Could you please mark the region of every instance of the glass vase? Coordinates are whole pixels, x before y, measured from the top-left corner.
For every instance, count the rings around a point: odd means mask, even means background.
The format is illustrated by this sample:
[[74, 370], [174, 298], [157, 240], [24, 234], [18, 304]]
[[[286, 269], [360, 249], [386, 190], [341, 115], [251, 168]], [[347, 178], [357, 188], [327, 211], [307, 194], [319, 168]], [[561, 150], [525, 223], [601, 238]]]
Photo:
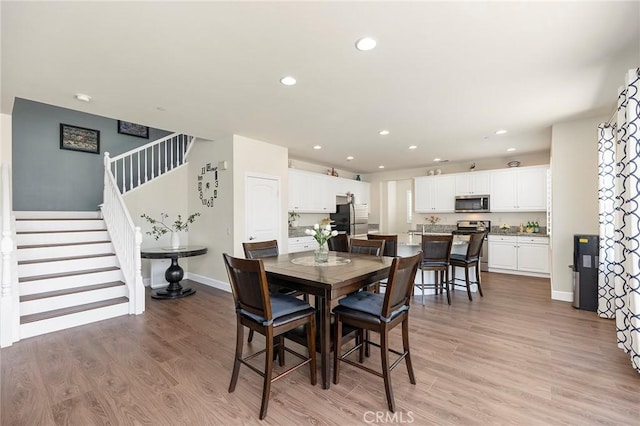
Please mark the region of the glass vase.
[[178, 233], [178, 232], [173, 231], [172, 233], [171, 231], [171, 247], [172, 249], [176, 249], [179, 248], [180, 244], [180, 237]]
[[314, 261], [317, 263], [327, 263], [328, 261], [328, 256], [329, 252], [328, 247], [326, 241], [324, 244], [320, 244], [314, 253]]

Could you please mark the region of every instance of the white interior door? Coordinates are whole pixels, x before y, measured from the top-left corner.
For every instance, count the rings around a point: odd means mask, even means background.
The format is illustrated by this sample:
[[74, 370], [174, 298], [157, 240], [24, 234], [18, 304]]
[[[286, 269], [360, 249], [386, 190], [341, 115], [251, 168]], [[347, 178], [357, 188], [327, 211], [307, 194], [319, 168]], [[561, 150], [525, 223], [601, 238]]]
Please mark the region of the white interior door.
[[[247, 176], [246, 185], [246, 200], [245, 204], [246, 208], [246, 233], [244, 241], [253, 241], [280, 240], [280, 181], [278, 177], [253, 176]], [[277, 242], [282, 246], [280, 241]]]

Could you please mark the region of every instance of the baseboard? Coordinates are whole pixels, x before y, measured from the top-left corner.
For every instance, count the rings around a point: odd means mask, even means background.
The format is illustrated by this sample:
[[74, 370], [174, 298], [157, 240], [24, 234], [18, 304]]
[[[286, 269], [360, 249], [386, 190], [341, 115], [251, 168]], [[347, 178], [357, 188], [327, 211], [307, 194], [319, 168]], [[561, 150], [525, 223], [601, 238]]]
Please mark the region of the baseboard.
[[229, 283], [217, 280], [207, 277], [196, 274], [190, 273], [185, 273], [185, 279], [189, 279], [208, 286], [225, 291], [231, 293], [231, 288]]
[[552, 289], [552, 293], [551, 296], [552, 300], [556, 300], [568, 302], [573, 302], [573, 292], [569, 292], [553, 291]]

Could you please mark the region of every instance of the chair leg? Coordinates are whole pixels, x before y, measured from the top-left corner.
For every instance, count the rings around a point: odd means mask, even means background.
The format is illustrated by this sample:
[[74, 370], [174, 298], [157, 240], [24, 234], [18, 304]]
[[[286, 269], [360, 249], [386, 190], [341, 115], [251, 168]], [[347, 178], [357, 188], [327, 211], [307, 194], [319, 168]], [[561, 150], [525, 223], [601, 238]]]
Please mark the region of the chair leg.
[[369, 330], [361, 330], [362, 337], [361, 338], [363, 345], [364, 346], [360, 348], [360, 357], [359, 362], [362, 363], [364, 362], [363, 353], [363, 347], [364, 349], [364, 356], [368, 358], [370, 355], [370, 343], [369, 345], [370, 334]]
[[415, 385], [416, 383], [415, 377], [413, 369], [410, 355], [409, 342], [409, 337], [408, 316], [402, 323], [403, 352], [407, 353], [406, 354], [405, 361], [408, 374], [410, 379], [410, 383]]
[[285, 352], [284, 347], [285, 343], [283, 334], [282, 336], [278, 336], [277, 341], [277, 357], [279, 362], [279, 366], [283, 367], [285, 363], [284, 354]]
[[266, 347], [264, 377], [262, 399], [259, 419], [262, 420], [266, 417], [269, 399], [270, 390], [273, 367], [274, 341], [273, 335], [270, 331], [265, 337]]
[[308, 355], [311, 360], [309, 364], [310, 366], [310, 379], [311, 385], [316, 385], [317, 381], [316, 354], [316, 348], [315, 319], [315, 315], [312, 315], [310, 319], [310, 323], [306, 325], [307, 337]]
[[422, 293], [422, 305], [425, 305], [425, 295], [424, 291], [425, 287], [424, 278], [424, 271], [422, 271], [422, 283], [421, 287]]
[[382, 373], [384, 381], [385, 389], [388, 405], [389, 411], [395, 412], [395, 405], [391, 383], [389, 364], [389, 343], [388, 341], [389, 335], [388, 331], [385, 327], [380, 334], [381, 362], [382, 366]]
[[254, 334], [254, 330], [250, 329], [248, 335], [247, 343], [248, 342], [252, 342]]
[[335, 315], [334, 322], [334, 357], [333, 380], [334, 385], [339, 383], [339, 375], [340, 361], [342, 341], [342, 323], [339, 315]]
[[448, 304], [451, 305], [451, 299], [449, 285], [449, 272], [448, 267], [444, 270], [445, 280], [444, 284], [446, 292]]
[[237, 326], [237, 330], [236, 347], [234, 363], [231, 380], [228, 392], [230, 393], [234, 392], [236, 386], [240, 368], [242, 356], [243, 342], [244, 326], [240, 322], [238, 317]]
[[469, 272], [469, 268], [467, 267], [465, 267], [465, 277], [466, 287], [468, 295], [469, 300], [472, 301], [472, 297], [470, 289]]
[[476, 278], [478, 290], [481, 297], [483, 297], [483, 295], [480, 278], [480, 269], [478, 264], [477, 263], [475, 268], [476, 270]]

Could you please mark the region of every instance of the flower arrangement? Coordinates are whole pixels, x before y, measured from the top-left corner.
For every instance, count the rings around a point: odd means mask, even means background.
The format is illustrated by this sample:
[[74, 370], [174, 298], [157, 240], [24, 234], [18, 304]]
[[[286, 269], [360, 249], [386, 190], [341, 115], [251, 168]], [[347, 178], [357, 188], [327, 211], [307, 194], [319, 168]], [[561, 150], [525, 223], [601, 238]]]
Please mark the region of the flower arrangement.
[[499, 228], [504, 231], [508, 231], [510, 229], [510, 225], [506, 224], [508, 223], [504, 223], [500, 225]]
[[313, 229], [306, 229], [304, 234], [312, 236], [316, 240], [320, 247], [323, 247], [331, 237], [338, 235], [338, 231], [331, 229], [330, 220], [326, 219], [320, 224], [314, 224]]
[[441, 219], [440, 217], [433, 215], [426, 218], [426, 220], [432, 225], [434, 225], [438, 223]]
[[288, 214], [288, 221], [289, 227], [293, 227], [297, 226], [297, 220], [300, 216], [300, 214], [294, 211], [289, 211]]
[[189, 231], [189, 225], [193, 223], [200, 214], [201, 213], [196, 213], [189, 215], [184, 222], [180, 214], [178, 215], [176, 220], [172, 223], [166, 223], [166, 221], [169, 217], [169, 215], [165, 213], [160, 213], [160, 220], [157, 220], [151, 217], [146, 214], [142, 214], [141, 217], [149, 222], [152, 226], [152, 230], [145, 233], [151, 236], [156, 240], [168, 232]]

